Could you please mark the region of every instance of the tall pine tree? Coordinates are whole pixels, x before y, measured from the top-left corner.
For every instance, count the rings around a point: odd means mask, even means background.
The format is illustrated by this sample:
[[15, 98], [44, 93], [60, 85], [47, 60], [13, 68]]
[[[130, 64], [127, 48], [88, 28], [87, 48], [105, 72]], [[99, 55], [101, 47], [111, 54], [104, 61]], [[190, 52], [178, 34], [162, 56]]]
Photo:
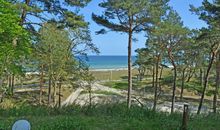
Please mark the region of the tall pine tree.
[[[147, 30], [145, 31], [150, 31], [153, 24], [159, 21], [161, 15], [164, 14], [167, 7], [167, 4], [168, 0], [156, 0], [158, 1], [150, 0], [121, 0], [123, 1], [115, 0], [108, 0], [105, 2], [103, 2], [98, 5], [106, 10], [104, 12], [102, 15], [91, 14], [94, 21], [98, 24], [103, 26], [111, 30], [112, 31], [126, 33], [128, 36], [128, 84], [127, 105], [129, 109], [131, 105], [132, 78], [132, 71], [131, 54], [133, 35], [142, 31]], [[98, 32], [99, 33], [104, 33], [107, 32], [103, 29]]]

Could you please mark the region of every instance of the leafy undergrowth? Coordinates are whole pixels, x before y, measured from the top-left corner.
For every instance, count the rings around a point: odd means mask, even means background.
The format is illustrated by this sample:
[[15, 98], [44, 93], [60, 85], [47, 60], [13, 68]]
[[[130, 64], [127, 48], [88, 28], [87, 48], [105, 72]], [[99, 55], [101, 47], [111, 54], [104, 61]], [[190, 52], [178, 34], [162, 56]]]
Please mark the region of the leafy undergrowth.
[[[166, 113], [156, 113], [150, 110], [146, 110], [137, 106], [133, 106], [129, 111], [124, 104], [116, 104], [112, 105], [93, 106], [92, 108], [86, 107], [72, 106], [60, 109], [56, 108], [50, 108], [42, 106], [31, 106], [25, 105], [8, 109], [0, 109], [0, 129], [8, 130], [11, 129], [13, 122], [19, 119], [26, 119], [31, 122], [32, 130], [94, 130], [176, 130], [180, 129], [182, 119], [180, 114], [174, 114], [170, 115]], [[189, 123], [189, 130], [215, 130], [220, 128], [220, 115], [205, 115], [201, 116], [195, 116], [190, 118]]]

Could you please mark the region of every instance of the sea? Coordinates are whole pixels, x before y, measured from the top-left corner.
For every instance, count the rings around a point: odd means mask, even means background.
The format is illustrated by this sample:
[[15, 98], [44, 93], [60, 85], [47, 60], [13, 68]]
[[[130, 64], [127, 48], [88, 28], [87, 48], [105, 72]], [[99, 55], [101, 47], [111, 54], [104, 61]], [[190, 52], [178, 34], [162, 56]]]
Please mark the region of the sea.
[[[128, 57], [129, 56], [87, 56], [87, 58], [81, 57], [80, 55], [80, 59], [84, 60], [84, 61], [89, 65], [90, 69], [95, 70], [109, 70], [113, 69], [111, 70], [120, 69], [127, 69]], [[132, 56], [132, 63], [134, 63], [136, 59], [136, 56]]]

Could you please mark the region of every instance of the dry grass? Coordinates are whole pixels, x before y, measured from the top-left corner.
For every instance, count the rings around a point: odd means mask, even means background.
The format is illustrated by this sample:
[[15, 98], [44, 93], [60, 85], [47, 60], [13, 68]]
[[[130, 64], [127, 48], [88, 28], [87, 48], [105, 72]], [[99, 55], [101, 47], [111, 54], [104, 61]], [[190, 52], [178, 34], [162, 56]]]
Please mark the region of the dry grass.
[[[127, 77], [127, 72], [128, 74], [127, 70], [110, 70], [108, 71], [91, 71], [91, 72], [96, 79], [97, 80], [119, 80], [126, 79]], [[135, 68], [133, 71], [133, 76], [136, 77], [134, 76], [138, 74], [138, 72]]]

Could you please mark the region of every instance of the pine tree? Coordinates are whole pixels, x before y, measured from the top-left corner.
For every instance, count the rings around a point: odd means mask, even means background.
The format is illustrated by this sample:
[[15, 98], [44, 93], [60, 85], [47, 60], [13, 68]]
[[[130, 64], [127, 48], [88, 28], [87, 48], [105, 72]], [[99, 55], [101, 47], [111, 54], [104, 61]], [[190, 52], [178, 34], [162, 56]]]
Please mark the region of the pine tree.
[[[160, 0], [156, 1], [146, 0], [121, 0], [123, 1], [115, 0], [108, 0], [108, 1], [100, 3], [99, 6], [105, 9], [104, 13], [100, 16], [93, 14], [92, 15], [93, 20], [98, 24], [103, 26], [111, 30], [112, 31], [126, 33], [128, 36], [128, 86], [127, 105], [129, 109], [131, 105], [132, 79], [132, 69], [131, 58], [132, 40], [134, 39], [133, 35], [145, 30], [150, 32], [152, 24], [157, 23], [160, 18], [160, 17], [165, 11], [167, 7], [167, 4], [168, 0]], [[103, 29], [96, 33], [105, 33], [107, 32]]]
[[189, 31], [187, 28], [183, 27], [183, 24], [179, 15], [175, 11], [171, 9], [168, 14], [160, 23], [159, 26], [154, 29], [151, 34], [152, 36], [156, 37], [159, 42], [158, 44], [166, 51], [167, 58], [168, 58], [170, 62], [173, 67], [173, 79], [172, 98], [171, 113], [175, 112], [174, 111], [174, 106], [176, 94], [176, 88], [177, 70], [177, 66], [176, 62], [177, 58], [176, 58], [181, 50], [180, 46], [187, 41], [185, 41], [186, 39]]
[[[214, 0], [211, 2], [207, 1], [209, 0], [204, 0], [201, 7], [195, 8], [195, 7], [191, 5], [191, 11], [196, 13], [199, 17], [199, 18], [203, 20], [207, 23], [209, 27], [207, 28], [209, 29], [208, 32], [209, 34], [205, 33], [206, 36], [207, 34], [207, 37], [212, 39], [212, 42], [209, 44], [213, 43], [213, 40], [217, 39], [217, 41], [219, 41], [219, 37], [217, 34], [219, 33], [220, 27], [220, 0]], [[220, 71], [219, 67], [216, 67], [216, 84], [213, 101], [213, 112], [216, 113], [216, 108], [218, 91], [220, 84], [220, 79], [219, 77]], [[201, 108], [203, 103], [206, 86], [204, 82], [203, 92], [201, 97], [200, 102], [198, 109], [197, 114], [200, 114]], [[217, 46], [217, 50], [214, 51], [218, 54], [214, 54], [213, 52], [214, 57], [220, 54], [219, 48]], [[217, 61], [216, 64], [216, 66], [219, 66], [219, 61]], [[214, 34], [210, 34], [210, 31], [212, 33]], [[217, 60], [220, 60], [218, 57]], [[206, 74], [207, 76], [207, 72], [208, 72], [207, 70]], [[215, 35], [214, 37], [212, 36]], [[214, 46], [213, 49], [215, 48]], [[203, 81], [206, 82], [208, 81]], [[207, 42], [206, 44], [208, 44]], [[219, 44], [218, 42], [217, 44]]]

